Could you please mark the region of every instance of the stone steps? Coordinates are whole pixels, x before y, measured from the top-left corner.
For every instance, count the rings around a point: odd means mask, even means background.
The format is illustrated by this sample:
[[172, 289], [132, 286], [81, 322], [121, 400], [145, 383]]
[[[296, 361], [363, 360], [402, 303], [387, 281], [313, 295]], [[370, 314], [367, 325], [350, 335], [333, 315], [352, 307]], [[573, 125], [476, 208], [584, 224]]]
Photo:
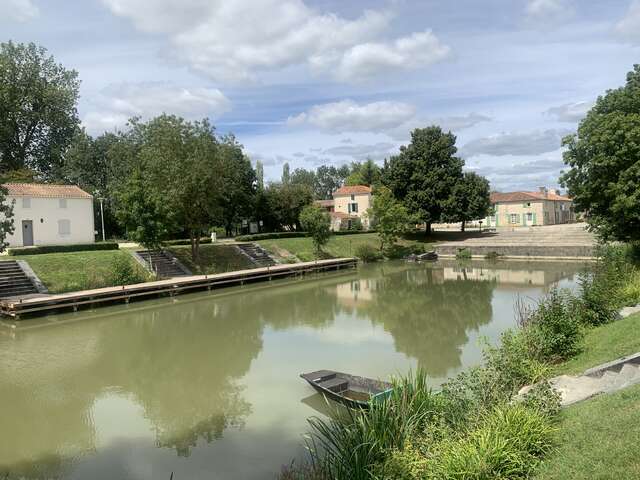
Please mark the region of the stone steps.
[[4, 298], [34, 294], [40, 293], [32, 281], [26, 274], [17, 262], [13, 260], [0, 262], [0, 298]]
[[145, 267], [149, 271], [161, 278], [171, 278], [173, 277], [188, 276], [192, 273], [185, 267], [170, 253], [166, 251], [157, 251], [142, 250], [134, 252], [137, 258]]
[[242, 243], [235, 246], [240, 250], [240, 252], [250, 259], [253, 264], [258, 267], [265, 267], [277, 265], [274, 260], [263, 248], [256, 244], [252, 243]]

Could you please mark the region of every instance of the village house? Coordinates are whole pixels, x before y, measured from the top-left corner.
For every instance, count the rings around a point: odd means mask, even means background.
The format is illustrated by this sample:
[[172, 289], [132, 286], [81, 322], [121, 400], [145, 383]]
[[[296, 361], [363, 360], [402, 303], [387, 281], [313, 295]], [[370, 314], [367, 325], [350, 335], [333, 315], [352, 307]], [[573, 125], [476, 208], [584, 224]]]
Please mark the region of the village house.
[[14, 234], [6, 236], [10, 247], [41, 245], [51, 245], [93, 243], [95, 239], [93, 197], [78, 187], [71, 185], [61, 185], [18, 183], [3, 184], [7, 191], [6, 201], [13, 206]]
[[331, 229], [335, 231], [355, 229], [361, 229], [368, 230], [370, 227], [370, 219], [366, 213], [371, 206], [372, 191], [370, 187], [365, 185], [357, 185], [353, 186], [344, 186], [332, 193], [333, 199], [329, 200], [319, 200], [314, 203], [328, 211], [331, 217]]
[[505, 193], [497, 192], [492, 192], [490, 197], [493, 210], [484, 222], [487, 227], [505, 227], [550, 225], [568, 223], [574, 223], [576, 220], [571, 198], [561, 194], [559, 190], [550, 190], [544, 187], [540, 187], [539, 191], [535, 192], [518, 191]]

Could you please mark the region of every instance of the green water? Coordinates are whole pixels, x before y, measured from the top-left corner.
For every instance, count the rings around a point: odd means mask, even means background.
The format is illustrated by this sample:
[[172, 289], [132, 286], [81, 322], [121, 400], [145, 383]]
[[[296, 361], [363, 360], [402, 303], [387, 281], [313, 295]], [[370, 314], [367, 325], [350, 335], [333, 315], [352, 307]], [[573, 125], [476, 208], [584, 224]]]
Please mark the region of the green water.
[[479, 338], [496, 339], [502, 331], [514, 325], [514, 300], [519, 296], [532, 302], [556, 283], [572, 288], [581, 265], [529, 263], [473, 263], [464, 269], [453, 262], [421, 265], [391, 262], [300, 280], [291, 280], [143, 302], [27, 321], [0, 329], [0, 478], [147, 479], [184, 479], [244, 479], [273, 478], [282, 466], [301, 453], [307, 417], [323, 412], [323, 403], [298, 374], [312, 370], [331, 369], [382, 379], [421, 366], [432, 376], [433, 385], [480, 360]]

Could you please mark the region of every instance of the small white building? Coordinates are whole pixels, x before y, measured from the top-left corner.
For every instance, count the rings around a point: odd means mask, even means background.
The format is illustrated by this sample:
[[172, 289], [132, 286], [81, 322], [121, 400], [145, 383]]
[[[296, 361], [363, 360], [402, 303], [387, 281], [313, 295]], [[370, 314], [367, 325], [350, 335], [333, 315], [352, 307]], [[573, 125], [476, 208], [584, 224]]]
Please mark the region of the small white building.
[[332, 193], [333, 199], [316, 201], [317, 205], [328, 211], [331, 217], [331, 229], [334, 231], [346, 230], [351, 229], [354, 222], [359, 222], [364, 230], [370, 229], [370, 220], [367, 215], [367, 211], [370, 207], [372, 203], [372, 190], [369, 186], [363, 185], [357, 185], [353, 186], [343, 186]]
[[7, 202], [13, 205], [13, 217], [15, 230], [13, 234], [6, 237], [10, 247], [41, 245], [53, 245], [93, 243], [95, 239], [93, 200], [92, 196], [78, 187], [71, 185], [62, 185], [19, 183], [10, 183], [2, 185], [7, 189]]

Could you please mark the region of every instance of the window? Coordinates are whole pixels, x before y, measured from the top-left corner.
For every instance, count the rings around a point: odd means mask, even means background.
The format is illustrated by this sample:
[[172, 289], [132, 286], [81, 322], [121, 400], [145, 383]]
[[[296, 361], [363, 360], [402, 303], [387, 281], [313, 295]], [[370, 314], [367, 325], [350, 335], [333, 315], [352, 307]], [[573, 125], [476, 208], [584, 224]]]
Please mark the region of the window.
[[58, 220], [58, 231], [59, 235], [63, 236], [67, 236], [71, 234], [70, 225], [70, 220], [66, 219], [60, 219], [62, 220]]
[[353, 193], [351, 196], [351, 200], [354, 201], [355, 200], [355, 196]]
[[510, 222], [510, 223], [515, 224], [519, 223], [519, 214], [510, 214], [509, 218]]
[[59, 201], [59, 208], [64, 209], [68, 208], [67, 207], [67, 199], [65, 198], [60, 198]]
[[31, 208], [31, 198], [27, 197], [23, 197], [22, 200], [22, 208], [29, 209], [27, 208]]
[[348, 206], [348, 213], [357, 213], [358, 211], [358, 203], [349, 203]]
[[532, 222], [533, 220], [533, 214], [532, 212], [528, 212], [527, 215], [527, 220], [528, 222]]

